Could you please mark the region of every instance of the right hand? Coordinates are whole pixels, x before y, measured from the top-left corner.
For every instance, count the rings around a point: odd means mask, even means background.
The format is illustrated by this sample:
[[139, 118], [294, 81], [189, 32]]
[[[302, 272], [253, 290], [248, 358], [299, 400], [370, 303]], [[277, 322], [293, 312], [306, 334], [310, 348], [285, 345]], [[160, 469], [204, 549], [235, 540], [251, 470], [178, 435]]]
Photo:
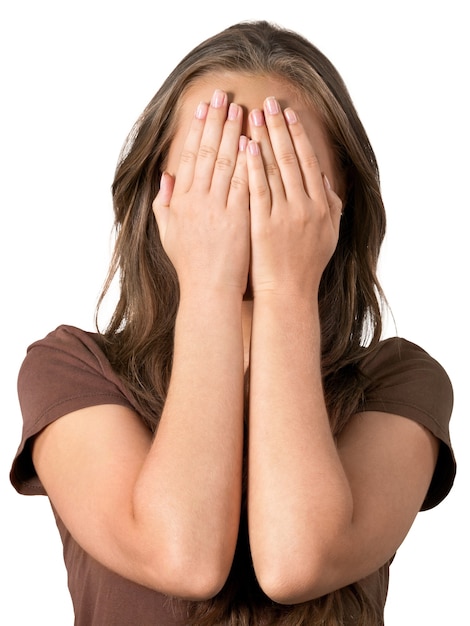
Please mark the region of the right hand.
[[177, 271], [181, 293], [188, 289], [218, 290], [238, 290], [242, 296], [246, 289], [250, 254], [250, 226], [248, 182], [245, 151], [239, 147], [245, 145], [245, 138], [240, 139], [243, 114], [241, 107], [233, 103], [228, 111], [227, 93], [216, 90], [210, 105], [202, 102], [198, 107], [185, 142], [175, 178], [164, 172], [159, 191], [153, 203], [153, 209], [157, 222], [163, 247]]

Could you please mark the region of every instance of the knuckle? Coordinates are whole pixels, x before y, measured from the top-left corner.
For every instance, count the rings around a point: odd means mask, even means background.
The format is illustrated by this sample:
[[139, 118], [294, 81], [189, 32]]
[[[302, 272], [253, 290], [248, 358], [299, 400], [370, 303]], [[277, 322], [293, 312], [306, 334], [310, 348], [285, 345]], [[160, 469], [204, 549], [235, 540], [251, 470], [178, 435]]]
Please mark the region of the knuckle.
[[307, 169], [315, 169], [319, 167], [320, 166], [318, 158], [316, 154], [312, 153], [304, 158], [303, 162], [303, 166]]
[[258, 184], [260, 185], [255, 185], [251, 192], [255, 197], [259, 199], [263, 199], [270, 196], [269, 186], [262, 184]]
[[278, 165], [274, 162], [270, 162], [272, 163], [266, 163], [265, 167], [265, 171], [267, 176], [275, 176], [279, 174], [279, 169]]
[[278, 158], [279, 163], [283, 165], [289, 166], [293, 164], [297, 164], [298, 161], [297, 156], [294, 152], [290, 151], [289, 151], [280, 155]]
[[247, 180], [239, 176], [233, 176], [231, 180], [231, 187], [236, 190], [240, 189], [247, 188], [248, 185]]
[[225, 171], [233, 168], [234, 163], [233, 160], [227, 157], [219, 156], [216, 160], [215, 164], [215, 168], [219, 170]]
[[198, 156], [204, 159], [211, 158], [215, 158], [216, 153], [215, 149], [211, 146], [205, 145], [201, 145], [199, 149]]
[[185, 163], [189, 163], [194, 162], [196, 158], [196, 155], [193, 151], [189, 150], [183, 150], [180, 157], [181, 162]]

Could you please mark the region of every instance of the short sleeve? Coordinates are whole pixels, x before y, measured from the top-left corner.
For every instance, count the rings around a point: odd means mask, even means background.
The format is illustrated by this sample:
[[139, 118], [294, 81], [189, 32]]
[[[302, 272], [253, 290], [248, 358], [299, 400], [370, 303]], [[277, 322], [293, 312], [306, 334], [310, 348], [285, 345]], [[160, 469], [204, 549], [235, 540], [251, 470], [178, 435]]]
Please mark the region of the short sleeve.
[[31, 454], [31, 443], [34, 436], [47, 426], [64, 415], [90, 406], [106, 404], [117, 404], [135, 408], [131, 399], [100, 347], [95, 334], [86, 332], [71, 326], [61, 326], [43, 339], [29, 346], [18, 376], [18, 393], [23, 422], [22, 438], [11, 469], [10, 480], [17, 491], [25, 495], [46, 494], [34, 469]]
[[381, 342], [375, 350], [366, 357], [361, 365], [361, 370], [369, 382], [365, 394], [362, 411], [380, 411], [397, 414], [416, 421], [431, 431], [441, 442], [438, 460], [429, 490], [422, 506], [422, 510], [430, 509], [444, 499], [450, 490], [454, 481], [456, 470], [456, 463], [451, 444], [449, 426], [453, 405], [453, 391], [451, 382], [444, 368], [422, 348], [404, 339], [394, 337]]

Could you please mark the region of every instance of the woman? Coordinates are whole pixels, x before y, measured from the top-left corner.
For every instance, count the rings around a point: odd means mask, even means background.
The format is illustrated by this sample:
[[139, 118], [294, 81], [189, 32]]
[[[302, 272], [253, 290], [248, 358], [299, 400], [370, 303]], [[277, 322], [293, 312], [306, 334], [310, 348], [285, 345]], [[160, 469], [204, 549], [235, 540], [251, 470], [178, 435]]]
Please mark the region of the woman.
[[30, 347], [18, 379], [24, 420], [23, 439], [12, 469], [11, 480], [19, 492], [48, 494], [61, 532], [77, 624], [253, 625], [382, 624], [390, 563], [419, 510], [436, 506], [451, 488], [456, 467], [447, 430], [452, 408], [452, 387], [442, 367], [419, 347], [399, 337], [381, 341], [382, 292], [375, 272], [386, 224], [375, 157], [343, 82], [329, 61], [299, 35], [262, 22], [237, 24], [201, 44], [180, 62], [144, 111], [123, 150], [113, 186], [117, 241], [107, 286], [118, 272], [122, 291], [108, 329], [94, 334], [64, 325]]

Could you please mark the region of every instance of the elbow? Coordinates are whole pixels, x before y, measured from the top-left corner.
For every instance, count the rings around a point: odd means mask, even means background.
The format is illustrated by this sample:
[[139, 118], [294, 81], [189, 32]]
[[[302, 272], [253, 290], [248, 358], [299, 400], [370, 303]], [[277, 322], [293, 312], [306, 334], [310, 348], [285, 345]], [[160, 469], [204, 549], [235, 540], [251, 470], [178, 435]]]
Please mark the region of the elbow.
[[158, 560], [152, 560], [153, 562], [147, 564], [145, 576], [145, 585], [163, 594], [191, 601], [202, 601], [211, 599], [219, 593], [225, 584], [229, 574], [230, 568], [223, 559], [199, 559], [188, 553], [176, 555], [167, 552], [164, 556], [160, 554]]
[[236, 538], [228, 537], [222, 533], [213, 533], [207, 536], [200, 536], [192, 529], [188, 529], [183, 525], [179, 526], [174, 522], [166, 525], [161, 524], [156, 532], [154, 527], [142, 529], [138, 527], [137, 538], [131, 558], [133, 565], [130, 569], [137, 573], [134, 580], [147, 587], [168, 596], [194, 601], [202, 601], [211, 599], [217, 595], [224, 586], [229, 575], [235, 551]]
[[351, 527], [349, 511], [343, 515], [339, 515], [332, 519], [328, 525], [323, 524], [315, 529], [314, 524], [306, 524], [307, 532], [299, 532], [299, 526], [289, 533], [256, 534], [259, 541], [252, 543], [253, 564], [258, 583], [265, 594], [274, 602], [285, 605], [292, 605], [310, 601], [319, 598], [348, 584], [356, 579], [349, 577], [358, 570], [351, 568], [350, 547], [351, 535], [350, 531]]
[[[215, 597], [223, 588], [227, 580], [230, 569], [219, 567], [215, 567], [210, 570], [206, 567], [201, 567], [196, 575], [191, 574], [192, 581], [186, 590], [184, 596], [186, 600], [199, 601], [209, 600]], [[187, 586], [187, 575], [183, 583]]]
[[192, 571], [190, 575], [186, 572], [186, 576], [176, 576], [170, 583], [165, 595], [170, 595], [174, 597], [178, 597], [188, 601], [194, 601], [199, 602], [212, 599], [220, 592], [224, 585], [227, 577], [222, 575], [218, 576], [214, 571], [208, 573], [200, 571], [196, 572]]
[[323, 595], [318, 589], [314, 573], [311, 571], [304, 573], [298, 571], [286, 570], [284, 568], [269, 572], [269, 574], [257, 573], [258, 584], [266, 596], [275, 603], [283, 605], [293, 605], [312, 600]]
[[331, 559], [321, 550], [305, 550], [296, 554], [292, 552], [286, 552], [284, 556], [279, 555], [274, 559], [264, 559], [262, 563], [254, 561], [254, 567], [258, 583], [263, 591], [273, 602], [284, 605], [291, 605], [314, 600], [338, 588], [337, 581]]

